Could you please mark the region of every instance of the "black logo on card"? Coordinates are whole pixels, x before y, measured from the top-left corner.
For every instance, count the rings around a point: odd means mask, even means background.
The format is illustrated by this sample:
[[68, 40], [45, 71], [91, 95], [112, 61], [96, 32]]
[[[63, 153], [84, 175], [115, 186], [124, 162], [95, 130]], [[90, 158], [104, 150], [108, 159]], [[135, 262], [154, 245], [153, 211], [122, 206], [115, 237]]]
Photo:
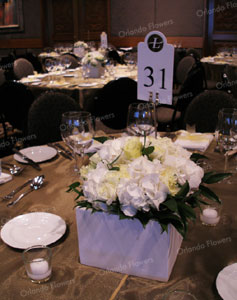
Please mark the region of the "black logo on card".
[[150, 50], [154, 52], [158, 52], [162, 50], [164, 43], [162, 37], [157, 34], [152, 34], [154, 35], [151, 35], [148, 39], [147, 43]]

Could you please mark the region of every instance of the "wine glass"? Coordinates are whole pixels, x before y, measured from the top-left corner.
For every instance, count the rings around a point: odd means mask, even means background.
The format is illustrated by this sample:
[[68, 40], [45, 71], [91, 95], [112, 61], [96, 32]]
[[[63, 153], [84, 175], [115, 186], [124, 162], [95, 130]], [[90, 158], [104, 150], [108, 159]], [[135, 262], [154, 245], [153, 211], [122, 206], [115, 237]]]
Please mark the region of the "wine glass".
[[86, 83], [87, 81], [88, 83], [88, 79], [90, 74], [90, 69], [88, 65], [83, 65], [82, 68], [82, 75]]
[[[229, 162], [229, 151], [233, 149], [234, 145], [234, 140], [232, 136], [231, 135], [231, 131], [233, 127], [234, 117], [237, 113], [237, 109], [231, 108], [224, 108], [219, 111], [218, 116], [218, 144], [220, 152], [224, 155], [224, 171], [227, 172], [231, 172], [234, 170], [230, 167], [233, 167], [233, 163], [232, 166]], [[230, 184], [232, 182], [229, 178], [226, 182]]]
[[75, 168], [74, 166], [74, 171], [78, 173], [80, 168], [78, 165], [78, 155], [83, 159], [85, 155], [85, 150], [89, 148], [93, 141], [94, 132], [92, 118], [91, 113], [84, 111], [76, 112], [78, 111], [71, 111], [63, 114], [61, 123], [60, 127], [61, 135], [63, 140], [73, 151], [74, 156], [76, 163]]
[[[56, 63], [54, 59], [51, 59], [49, 58], [45, 60], [44, 63], [45, 68], [49, 74], [54, 71], [55, 71], [56, 65]], [[50, 82], [49, 81], [50, 84], [53, 83], [53, 76], [49, 76], [49, 80]]]
[[64, 55], [61, 59], [61, 62], [64, 67], [64, 69], [68, 69], [70, 67], [71, 63], [70, 59], [69, 58], [65, 56], [64, 58]]
[[127, 124], [127, 130], [128, 134], [132, 135], [141, 136], [145, 136], [150, 135], [154, 133], [156, 138], [157, 132], [156, 112], [156, 108], [154, 103], [150, 102], [145, 103], [141, 102], [142, 103], [134, 103], [130, 104], [128, 109]]
[[237, 112], [235, 112], [233, 113], [232, 122], [232, 126], [230, 130], [230, 134], [234, 148], [235, 147], [237, 146]]

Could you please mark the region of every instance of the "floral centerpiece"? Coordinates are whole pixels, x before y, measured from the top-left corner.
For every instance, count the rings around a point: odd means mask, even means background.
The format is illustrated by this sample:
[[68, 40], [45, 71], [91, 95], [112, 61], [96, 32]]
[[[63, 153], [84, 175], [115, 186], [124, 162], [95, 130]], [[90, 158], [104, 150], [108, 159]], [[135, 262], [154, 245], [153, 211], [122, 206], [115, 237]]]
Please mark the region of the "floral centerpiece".
[[77, 48], [81, 47], [85, 49], [88, 49], [89, 48], [88, 44], [83, 41], [78, 41], [74, 43], [74, 48]]
[[89, 52], [83, 57], [82, 62], [83, 65], [90, 65], [94, 67], [96, 67], [102, 65], [105, 61], [106, 60], [104, 55], [101, 52], [97, 51], [91, 51], [93, 52]]
[[81, 168], [81, 175], [83, 179], [82, 185], [78, 182], [73, 183], [70, 187], [68, 191], [73, 191], [77, 193], [76, 206], [83, 208], [89, 209], [93, 212], [104, 212], [108, 214], [118, 214], [120, 219], [138, 219], [145, 227], [151, 219], [159, 223], [163, 232], [168, 230], [168, 225], [172, 224], [180, 234], [184, 237], [187, 231], [188, 221], [196, 219], [195, 209], [205, 203], [203, 196], [214, 201], [220, 202], [218, 196], [205, 185], [215, 183], [230, 175], [231, 174], [209, 172], [205, 174], [203, 170], [196, 162], [202, 156], [198, 154], [193, 154], [179, 146], [174, 144], [169, 138], [137, 137], [132, 137], [128, 136], [110, 140], [106, 140], [98, 151], [90, 157], [89, 164]]
[[104, 71], [104, 69], [103, 67], [106, 60], [105, 56], [100, 52], [98, 51], [91, 51], [93, 52], [89, 52], [83, 57], [81, 62], [83, 66], [83, 68], [87, 68], [88, 69], [89, 77], [96, 78], [100, 77]]
[[87, 52], [89, 48], [88, 44], [82, 41], [78, 41], [74, 43], [74, 54], [81, 58], [84, 57], [85, 53], [86, 55], [86, 50]]

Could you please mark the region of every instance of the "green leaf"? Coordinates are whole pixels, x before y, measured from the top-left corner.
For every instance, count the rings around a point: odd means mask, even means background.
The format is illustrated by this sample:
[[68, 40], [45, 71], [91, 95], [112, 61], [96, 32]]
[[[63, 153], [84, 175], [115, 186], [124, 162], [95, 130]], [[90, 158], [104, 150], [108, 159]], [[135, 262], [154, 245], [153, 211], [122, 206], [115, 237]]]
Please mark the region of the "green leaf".
[[209, 172], [207, 173], [206, 173], [202, 179], [202, 183], [211, 184], [213, 184], [223, 180], [224, 179], [232, 175], [232, 173], [219, 173]]
[[89, 158], [95, 154], [95, 152], [89, 152], [85, 154], [89, 157]]
[[179, 191], [175, 196], [175, 198], [183, 198], [188, 194], [189, 190], [189, 184], [187, 180], [184, 185], [183, 185]]
[[67, 192], [71, 192], [70, 191], [75, 189], [80, 186], [80, 182], [74, 182], [74, 183], [70, 185], [68, 190], [67, 191]]
[[118, 167], [112, 167], [108, 169], [111, 171], [119, 171], [121, 169]]
[[184, 203], [180, 202], [179, 204], [178, 202], [178, 207], [179, 211], [182, 211], [186, 219], [189, 218], [194, 220], [196, 219], [196, 215], [194, 210], [188, 205]]
[[177, 212], [178, 210], [177, 203], [175, 199], [173, 198], [168, 200], [167, 200], [162, 203], [162, 205], [166, 206], [167, 208], [174, 212]]
[[103, 144], [104, 142], [110, 139], [111, 138], [104, 136], [100, 136], [102, 137], [94, 137], [93, 139]]
[[211, 200], [215, 201], [219, 203], [221, 203], [221, 202], [217, 195], [211, 190], [208, 187], [201, 185], [200, 184], [199, 189], [200, 189], [203, 196]]
[[207, 159], [209, 158], [205, 156], [205, 155], [197, 153], [192, 153], [191, 157], [189, 158], [193, 161], [196, 162], [201, 159]]

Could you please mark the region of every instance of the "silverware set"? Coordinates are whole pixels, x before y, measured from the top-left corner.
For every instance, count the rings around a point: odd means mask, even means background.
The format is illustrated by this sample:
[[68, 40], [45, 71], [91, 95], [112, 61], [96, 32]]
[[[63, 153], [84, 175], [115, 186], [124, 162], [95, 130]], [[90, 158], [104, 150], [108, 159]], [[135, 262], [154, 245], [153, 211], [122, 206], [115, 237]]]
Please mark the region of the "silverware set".
[[44, 175], [40, 175], [26, 181], [26, 182], [15, 189], [8, 194], [1, 198], [2, 201], [12, 199], [15, 195], [16, 194], [24, 188], [28, 186], [29, 186], [29, 189], [28, 189], [17, 197], [16, 199], [12, 201], [7, 204], [7, 207], [10, 207], [14, 205], [18, 202], [25, 196], [31, 192], [40, 188], [41, 188], [42, 185], [44, 181], [45, 176]]
[[70, 160], [74, 159], [73, 158], [72, 152], [68, 150], [59, 143], [48, 143], [47, 145], [54, 148], [55, 149], [56, 149], [59, 154], [65, 158], [69, 159]]
[[[44, 175], [40, 175], [33, 178], [29, 179], [21, 185], [19, 186], [13, 190], [8, 194], [0, 198], [3, 201], [7, 201], [11, 200], [8, 204], [7, 202], [7, 207], [11, 207], [18, 203], [21, 199], [32, 191], [40, 189], [43, 184], [45, 176]], [[74, 159], [73, 158], [72, 152], [65, 148], [59, 143], [49, 143], [48, 146], [52, 147], [57, 150], [58, 153], [65, 158], [70, 160]], [[8, 170], [11, 174], [15, 176], [19, 175], [23, 171], [25, 167], [20, 167], [14, 164], [9, 163], [1, 160], [2, 168]], [[13, 152], [20, 156], [22, 158], [30, 165], [37, 170], [41, 170], [40, 165], [35, 162], [31, 159], [16, 149], [13, 149]], [[16, 199], [12, 200], [15, 195], [19, 192], [26, 187], [28, 187], [28, 189], [19, 195]]]
[[20, 167], [14, 164], [8, 163], [4, 161], [1, 161], [2, 169], [8, 170], [9, 171], [11, 175], [17, 176], [17, 175], [21, 174], [21, 173], [24, 169], [24, 167]]

